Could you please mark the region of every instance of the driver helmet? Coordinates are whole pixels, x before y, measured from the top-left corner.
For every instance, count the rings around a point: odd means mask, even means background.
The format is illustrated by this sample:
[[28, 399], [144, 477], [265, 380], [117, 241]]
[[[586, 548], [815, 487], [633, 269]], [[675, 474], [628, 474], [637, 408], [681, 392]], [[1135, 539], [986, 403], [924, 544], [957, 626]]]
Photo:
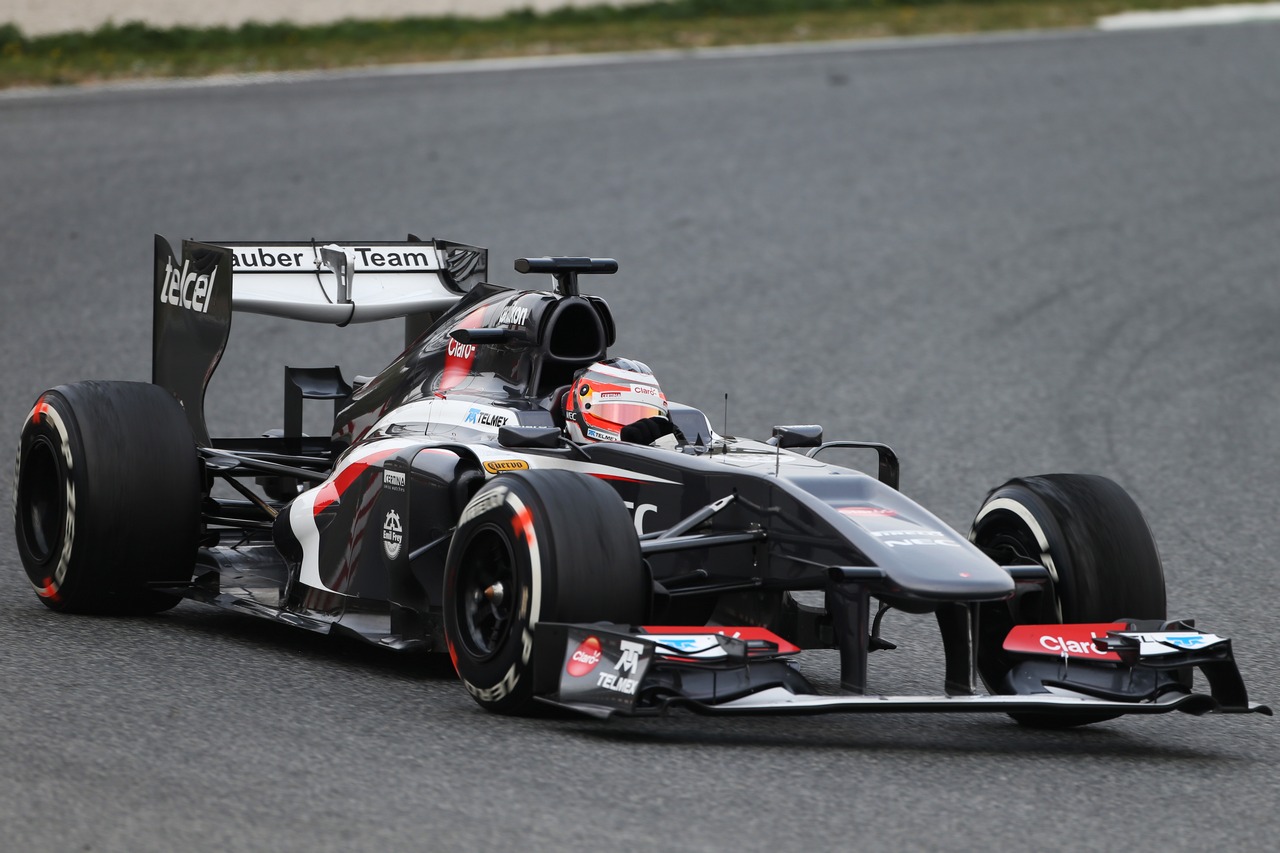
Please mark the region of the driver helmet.
[[625, 358], [612, 358], [591, 365], [577, 372], [563, 403], [567, 435], [575, 442], [619, 441], [623, 426], [651, 417], [670, 417], [665, 396], [650, 368], [642, 362]]

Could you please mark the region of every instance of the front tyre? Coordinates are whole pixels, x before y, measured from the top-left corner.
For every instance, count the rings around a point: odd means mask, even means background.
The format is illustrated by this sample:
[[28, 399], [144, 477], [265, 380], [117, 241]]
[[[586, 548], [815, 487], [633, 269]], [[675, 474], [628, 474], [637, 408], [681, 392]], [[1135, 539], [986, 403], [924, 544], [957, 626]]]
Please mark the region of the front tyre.
[[147, 383], [91, 381], [59, 386], [41, 395], [22, 427], [15, 483], [14, 524], [18, 550], [29, 579], [44, 605], [61, 612], [117, 614], [153, 613], [175, 606], [181, 596], [156, 590], [155, 585], [188, 583], [192, 577], [200, 526], [201, 479], [194, 440], [183, 410], [167, 390]]
[[504, 714], [527, 714], [533, 710], [534, 629], [539, 621], [641, 623], [646, 619], [651, 604], [651, 585], [630, 516], [617, 493], [599, 480], [567, 471], [530, 471], [499, 476], [484, 484], [464, 509], [446, 560], [444, 595], [444, 628], [450, 655], [465, 688], [484, 709]]
[[[995, 693], [1011, 693], [1006, 681], [1012, 662], [1002, 648], [1006, 633], [1016, 624], [1093, 623], [1129, 619], [1166, 619], [1166, 595], [1162, 564], [1147, 522], [1130, 496], [1113, 481], [1097, 475], [1053, 474], [1011, 480], [988, 494], [971, 527], [970, 540], [1003, 565], [1038, 563], [1048, 569], [1052, 580], [1047, 589], [1012, 600], [982, 607], [977, 667], [986, 685]], [[1110, 719], [1114, 714], [1088, 717], [1041, 714], [1015, 714], [1020, 723], [1045, 727], [1062, 727]]]

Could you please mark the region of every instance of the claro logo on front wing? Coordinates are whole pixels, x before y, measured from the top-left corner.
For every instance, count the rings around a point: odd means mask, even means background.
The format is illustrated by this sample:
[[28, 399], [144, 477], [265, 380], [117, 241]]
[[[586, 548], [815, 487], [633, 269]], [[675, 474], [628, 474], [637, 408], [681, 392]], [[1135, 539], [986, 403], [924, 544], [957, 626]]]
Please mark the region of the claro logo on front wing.
[[575, 649], [566, 665], [566, 672], [571, 676], [577, 678], [585, 676], [597, 667], [603, 656], [602, 647], [599, 639], [594, 636], [589, 636]]

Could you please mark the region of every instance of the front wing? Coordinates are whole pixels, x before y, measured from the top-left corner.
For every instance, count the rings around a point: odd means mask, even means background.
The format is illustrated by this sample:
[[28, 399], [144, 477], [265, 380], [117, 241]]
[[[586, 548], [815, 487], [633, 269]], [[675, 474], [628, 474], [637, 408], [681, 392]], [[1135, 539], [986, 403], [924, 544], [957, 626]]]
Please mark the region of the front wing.
[[[1102, 648], [1124, 649], [1118, 660], [1096, 660], [1028, 654], [1010, 694], [937, 696], [823, 695], [800, 673], [794, 656], [801, 650], [765, 629], [721, 627], [642, 627], [541, 623], [536, 627], [534, 695], [544, 703], [596, 717], [659, 715], [676, 706], [707, 714], [811, 714], [841, 712], [992, 712], [1089, 719], [1122, 714], [1159, 714], [1177, 710], [1199, 716], [1211, 712], [1272, 714], [1268, 706], [1248, 701], [1227, 639], [1189, 629], [1168, 632], [1128, 631], [1120, 624], [1097, 641]], [[1169, 672], [1187, 673], [1190, 667], [1199, 667], [1208, 677], [1211, 693], [1192, 692], [1190, 675], [1171, 679]]]

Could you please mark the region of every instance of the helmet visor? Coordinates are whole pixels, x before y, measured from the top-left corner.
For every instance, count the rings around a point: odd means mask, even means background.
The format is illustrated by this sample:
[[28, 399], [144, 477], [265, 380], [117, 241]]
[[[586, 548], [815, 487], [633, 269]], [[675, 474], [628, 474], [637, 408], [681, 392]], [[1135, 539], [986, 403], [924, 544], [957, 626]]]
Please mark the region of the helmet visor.
[[666, 416], [666, 411], [659, 407], [640, 403], [620, 402], [603, 402], [593, 404], [589, 411], [590, 416], [618, 425], [626, 425], [642, 419], [660, 416]]

